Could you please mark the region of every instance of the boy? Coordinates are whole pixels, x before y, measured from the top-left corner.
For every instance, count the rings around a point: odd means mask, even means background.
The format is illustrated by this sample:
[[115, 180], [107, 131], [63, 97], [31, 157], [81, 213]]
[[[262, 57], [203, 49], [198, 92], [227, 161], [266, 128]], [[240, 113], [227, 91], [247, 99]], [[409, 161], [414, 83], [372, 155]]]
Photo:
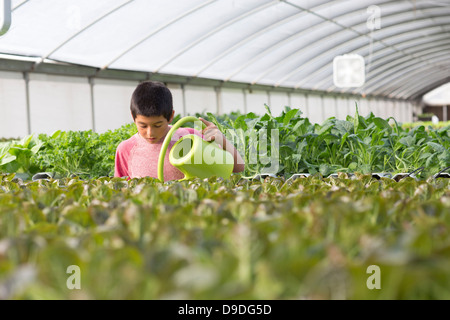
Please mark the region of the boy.
[[[171, 91], [163, 83], [154, 81], [144, 81], [137, 86], [132, 95], [130, 107], [132, 117], [139, 131], [129, 139], [121, 142], [116, 149], [114, 177], [126, 177], [130, 178], [147, 176], [158, 178], [158, 161], [161, 147], [165, 137], [170, 129], [174, 114]], [[225, 150], [231, 153], [234, 159], [234, 165], [233, 172], [240, 172], [244, 170], [244, 162], [239, 153], [214, 124], [204, 119], [199, 118], [207, 127], [200, 132], [192, 128], [179, 128], [173, 135], [164, 159], [164, 181], [182, 179], [185, 175], [169, 163], [169, 153], [172, 147], [178, 139], [187, 134], [195, 134], [207, 141], [216, 141]]]

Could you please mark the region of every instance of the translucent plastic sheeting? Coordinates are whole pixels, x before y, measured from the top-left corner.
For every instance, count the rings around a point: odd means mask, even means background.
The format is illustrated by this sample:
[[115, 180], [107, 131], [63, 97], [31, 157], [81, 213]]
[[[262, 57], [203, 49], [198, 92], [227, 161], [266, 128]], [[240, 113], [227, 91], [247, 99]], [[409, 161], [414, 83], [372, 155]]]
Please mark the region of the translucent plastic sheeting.
[[450, 105], [450, 82], [449, 82], [435, 89], [423, 96], [423, 101], [427, 104], [433, 106], [440, 106], [444, 105], [446, 106]]
[[[339, 0], [334, 1], [304, 0], [102, 0], [12, 0], [12, 23], [9, 32], [0, 38], [0, 53], [36, 57], [38, 62], [47, 59], [105, 69], [115, 69], [179, 75], [276, 86], [364, 94], [375, 94], [394, 98], [415, 99], [429, 90], [448, 81], [450, 70], [450, 50], [447, 45], [450, 39], [450, 1], [361, 1]], [[366, 65], [366, 84], [359, 88], [337, 88], [333, 85], [332, 62], [335, 56], [352, 53], [363, 55]], [[424, 71], [429, 77], [417, 76]], [[441, 50], [439, 58], [435, 50]]]

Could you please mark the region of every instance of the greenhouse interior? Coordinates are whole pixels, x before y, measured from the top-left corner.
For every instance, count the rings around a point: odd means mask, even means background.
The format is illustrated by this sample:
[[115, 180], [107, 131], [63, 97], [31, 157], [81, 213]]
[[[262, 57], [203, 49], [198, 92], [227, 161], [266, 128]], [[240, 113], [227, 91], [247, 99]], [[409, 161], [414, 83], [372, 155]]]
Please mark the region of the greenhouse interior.
[[[401, 122], [413, 122], [420, 114], [435, 112], [441, 121], [448, 121], [448, 100], [438, 102], [438, 106], [423, 100], [425, 94], [449, 82], [448, 19], [450, 9], [447, 1], [293, 1], [184, 1], [180, 4], [172, 1], [128, 1], [122, 0], [94, 1], [62, 1], [12, 0], [10, 29], [0, 38], [1, 137], [19, 137], [36, 132], [50, 133], [58, 129], [106, 131], [131, 121], [127, 108], [131, 93], [139, 82], [152, 79], [165, 82], [172, 90], [176, 112], [183, 115], [207, 112], [220, 114], [237, 111], [263, 113], [265, 104], [270, 106], [273, 114], [279, 114], [285, 106], [298, 108], [315, 123], [332, 116], [342, 119], [354, 113], [356, 102], [362, 115], [372, 112], [379, 117], [394, 117]], [[357, 55], [363, 58], [364, 83], [357, 87], [337, 87], [333, 80], [333, 58], [346, 55]], [[354, 77], [358, 77], [358, 66], [356, 62]]]
[[[450, 1], [446, 0], [331, 0], [0, 0], [0, 299], [248, 299], [252, 300], [367, 299], [450, 299]], [[137, 86], [152, 82], [162, 83], [171, 93], [175, 117], [170, 128], [185, 131], [193, 117], [206, 119], [199, 131], [226, 139], [218, 147], [231, 160], [208, 176], [206, 165], [193, 170], [183, 163], [178, 167], [185, 179], [163, 179], [171, 176], [163, 161], [176, 168], [167, 137], [158, 148], [159, 158], [148, 161], [147, 169], [139, 169], [136, 149], [119, 157], [120, 146], [145, 136], [130, 108]], [[276, 311], [273, 307], [250, 310], [259, 313]], [[190, 313], [174, 306], [173, 314]]]

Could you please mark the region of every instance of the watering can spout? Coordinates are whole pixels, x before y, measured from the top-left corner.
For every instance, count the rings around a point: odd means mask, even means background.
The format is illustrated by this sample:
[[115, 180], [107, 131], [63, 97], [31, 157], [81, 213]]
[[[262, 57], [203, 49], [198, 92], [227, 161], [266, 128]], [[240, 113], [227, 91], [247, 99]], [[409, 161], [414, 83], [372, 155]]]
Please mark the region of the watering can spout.
[[[170, 163], [184, 174], [184, 178], [182, 180], [194, 177], [205, 178], [216, 176], [226, 179], [230, 177], [234, 166], [234, 159], [230, 152], [223, 150], [216, 142], [207, 142], [200, 137], [194, 134], [190, 134], [182, 137], [174, 144], [169, 154], [169, 159]], [[190, 115], [179, 120], [168, 132], [162, 145], [158, 161], [158, 179], [164, 183], [163, 168], [164, 170], [164, 160], [166, 152], [173, 134], [180, 126], [187, 122], [195, 122], [200, 120]], [[205, 123], [201, 122], [202, 126], [205, 127]]]

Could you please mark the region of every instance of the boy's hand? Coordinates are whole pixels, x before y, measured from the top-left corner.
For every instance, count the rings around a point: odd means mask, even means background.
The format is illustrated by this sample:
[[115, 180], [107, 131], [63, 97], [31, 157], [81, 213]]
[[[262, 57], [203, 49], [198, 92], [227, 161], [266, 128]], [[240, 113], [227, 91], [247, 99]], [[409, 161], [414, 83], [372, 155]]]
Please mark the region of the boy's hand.
[[244, 171], [245, 167], [244, 161], [237, 150], [235, 148], [232, 143], [228, 141], [224, 135], [218, 128], [215, 124], [206, 120], [202, 118], [198, 118], [207, 126], [202, 131], [203, 139], [207, 141], [214, 141], [220, 145], [225, 150], [231, 153], [234, 159], [234, 163], [233, 172], [240, 172]]
[[198, 118], [207, 126], [200, 132], [202, 132], [203, 138], [205, 141], [214, 141], [219, 144], [223, 146], [224, 140], [225, 138], [223, 134], [214, 123], [208, 121], [202, 118]]

